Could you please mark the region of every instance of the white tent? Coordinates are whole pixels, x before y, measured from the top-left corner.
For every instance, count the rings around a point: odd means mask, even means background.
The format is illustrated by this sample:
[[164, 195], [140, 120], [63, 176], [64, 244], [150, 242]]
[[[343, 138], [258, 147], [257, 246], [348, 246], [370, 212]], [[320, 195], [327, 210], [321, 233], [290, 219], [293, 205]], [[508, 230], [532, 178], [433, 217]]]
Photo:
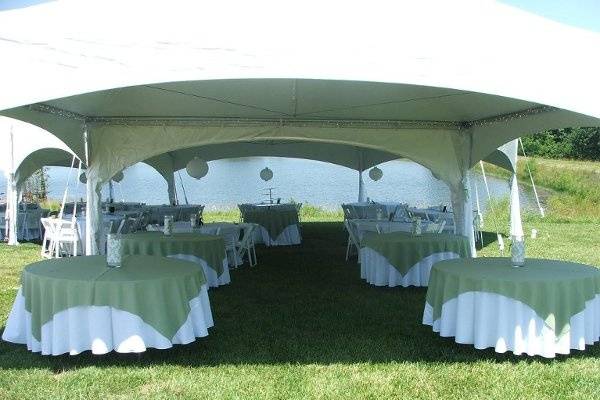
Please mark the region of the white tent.
[[[3, 114], [34, 123], [54, 133], [88, 163], [88, 232], [98, 235], [99, 186], [120, 170], [136, 162], [185, 148], [232, 143], [301, 142], [317, 146], [328, 144], [383, 151], [421, 163], [450, 186], [458, 233], [473, 236], [467, 170], [499, 146], [517, 137], [544, 129], [574, 126], [600, 126], [600, 109], [596, 100], [600, 87], [596, 74], [600, 67], [600, 35], [554, 23], [493, 1], [368, 3], [326, 3], [309, 1], [298, 4], [257, 2], [165, 3], [59, 1], [0, 12], [0, 51], [6, 61], [2, 64], [0, 109]], [[86, 249], [95, 253], [97, 236], [88, 236]]]
[[74, 155], [68, 147], [55, 136], [44, 130], [30, 124], [4, 117], [0, 117], [0, 160], [0, 170], [4, 171], [7, 182], [6, 198], [7, 198], [6, 220], [9, 244], [17, 244], [17, 205], [22, 192], [23, 183], [35, 172], [44, 166], [70, 166]]

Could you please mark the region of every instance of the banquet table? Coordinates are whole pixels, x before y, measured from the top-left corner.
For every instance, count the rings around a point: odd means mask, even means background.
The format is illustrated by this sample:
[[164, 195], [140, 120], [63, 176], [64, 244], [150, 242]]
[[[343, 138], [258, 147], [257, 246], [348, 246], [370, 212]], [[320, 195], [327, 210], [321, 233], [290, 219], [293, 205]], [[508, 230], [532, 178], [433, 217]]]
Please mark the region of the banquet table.
[[376, 286], [427, 286], [432, 265], [442, 260], [471, 256], [468, 238], [458, 235], [444, 233], [440, 234], [432, 233], [425, 233], [421, 235], [414, 235], [404, 232], [381, 233], [367, 233], [364, 237], [360, 251], [361, 278]]
[[[85, 254], [85, 250], [86, 240], [85, 241], [87, 227], [86, 222], [86, 216], [82, 213], [78, 213], [76, 220], [77, 226], [81, 241], [81, 245], [78, 253], [82, 255]], [[102, 219], [103, 223], [108, 223], [106, 222], [113, 221], [117, 226], [124, 218], [123, 214], [113, 213], [102, 213]], [[107, 232], [103, 232], [101, 239], [100, 247], [100, 251], [104, 254], [104, 244], [106, 237]], [[72, 214], [64, 214], [63, 217], [64, 220], [71, 221], [72, 217]]]
[[[371, 232], [377, 232], [377, 226], [380, 227], [383, 233], [398, 232], [411, 232], [413, 228], [413, 224], [410, 222], [369, 219], [351, 219], [349, 222], [359, 240], [362, 241], [366, 233]], [[453, 232], [453, 227], [448, 227], [447, 224], [444, 228], [444, 232]], [[427, 225], [427, 221], [423, 221], [422, 228], [426, 229]]]
[[89, 350], [94, 354], [104, 354], [114, 350], [121, 353], [142, 352], [149, 348], [166, 349], [175, 344], [185, 344], [208, 335], [208, 329], [214, 325], [204, 276], [201, 270], [189, 262], [160, 257], [132, 256], [124, 258], [119, 268], [109, 268], [103, 256], [87, 256], [45, 260], [28, 265], [22, 272], [21, 283], [2, 336], [3, 340], [26, 345], [29, 350], [46, 355], [77, 354]]
[[120, 240], [120, 250], [122, 256], [133, 255], [152, 255], [175, 258], [193, 262], [200, 266], [204, 272], [209, 287], [216, 287], [230, 283], [230, 275], [225, 250], [225, 244], [222, 237], [195, 233], [178, 233], [170, 235], [165, 235], [161, 232], [138, 232], [134, 233], [114, 236]]
[[526, 259], [524, 267], [513, 267], [509, 258], [452, 259], [438, 263], [432, 269], [423, 317], [423, 323], [430, 326], [443, 337], [454, 337], [457, 343], [472, 344], [478, 349], [493, 347], [498, 354], [510, 351], [517, 355], [526, 354], [531, 356], [536, 355], [551, 358], [558, 354], [569, 354], [571, 349], [583, 350], [600, 339], [600, 271], [593, 267], [570, 262], [542, 259]]
[[273, 205], [269, 206], [258, 207], [244, 211], [244, 222], [257, 224], [258, 228], [255, 232], [255, 243], [263, 243], [268, 246], [279, 246], [301, 244], [301, 239], [298, 212], [296, 208], [289, 205]]

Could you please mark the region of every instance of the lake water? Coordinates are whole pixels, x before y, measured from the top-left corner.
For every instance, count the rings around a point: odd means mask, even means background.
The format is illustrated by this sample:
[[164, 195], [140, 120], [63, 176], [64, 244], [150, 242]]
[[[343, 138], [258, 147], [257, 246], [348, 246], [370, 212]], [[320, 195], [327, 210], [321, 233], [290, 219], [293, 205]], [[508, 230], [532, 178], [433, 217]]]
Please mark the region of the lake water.
[[[181, 179], [190, 203], [206, 205], [207, 209], [222, 209], [235, 207], [239, 203], [259, 202], [267, 199], [265, 188], [273, 187], [274, 197], [320, 206], [329, 209], [337, 209], [341, 203], [357, 201], [358, 188], [358, 172], [343, 167], [316, 161], [270, 157], [252, 157], [209, 162], [209, 174], [200, 180], [189, 177], [185, 171], [181, 171]], [[376, 201], [400, 201], [416, 206], [450, 204], [450, 194], [446, 185], [432, 176], [429, 170], [412, 161], [396, 160], [379, 165], [384, 173], [381, 180], [374, 183], [365, 172], [364, 179], [367, 196]], [[149, 204], [168, 204], [167, 186], [163, 178], [153, 169], [145, 164], [137, 164], [124, 171], [124, 180], [114, 186], [115, 200], [142, 202]], [[50, 198], [61, 199], [67, 182], [68, 168], [54, 167], [48, 169]], [[509, 196], [508, 181], [487, 177], [493, 198], [504, 198]], [[478, 188], [483, 207], [485, 207], [485, 188], [481, 174], [473, 174], [473, 182]], [[72, 182], [69, 190], [70, 198], [78, 197], [85, 198], [85, 188], [83, 184], [76, 185]], [[274, 173], [273, 180], [264, 183], [259, 176], [260, 170], [268, 166]], [[184, 202], [181, 181], [176, 176], [177, 190], [180, 202]], [[522, 201], [526, 207], [532, 203], [530, 195], [522, 191]], [[4, 176], [0, 174], [0, 192], [4, 193], [6, 182]], [[106, 187], [103, 193], [107, 196]]]

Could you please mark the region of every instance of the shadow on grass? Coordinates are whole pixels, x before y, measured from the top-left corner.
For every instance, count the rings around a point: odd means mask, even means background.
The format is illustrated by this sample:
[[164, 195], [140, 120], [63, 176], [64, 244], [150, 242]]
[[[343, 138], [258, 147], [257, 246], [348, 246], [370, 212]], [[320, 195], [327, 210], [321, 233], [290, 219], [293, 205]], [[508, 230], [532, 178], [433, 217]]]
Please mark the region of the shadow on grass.
[[[86, 353], [76, 356], [42, 356], [28, 352], [25, 346], [1, 342], [0, 347], [0, 369], [47, 368], [57, 372], [89, 366], [100, 367], [107, 366], [142, 367], [160, 364], [202, 367], [225, 365], [245, 365], [422, 362], [428, 363], [523, 362], [553, 362], [548, 360], [497, 354], [492, 350], [475, 350], [471, 345], [457, 345], [452, 338], [442, 338], [421, 322], [427, 288], [376, 288], [360, 279], [360, 271], [355, 259], [348, 262], [344, 260], [346, 237], [341, 223], [305, 223], [303, 229], [303, 244], [299, 246], [275, 248], [260, 248], [258, 252], [259, 264], [254, 268], [243, 268], [232, 271], [231, 285], [209, 290], [215, 324], [207, 338], [201, 338], [191, 344], [166, 350], [150, 350], [140, 355], [112, 354], [97, 356]], [[575, 352], [569, 357], [599, 357], [600, 346], [592, 346], [585, 352]]]

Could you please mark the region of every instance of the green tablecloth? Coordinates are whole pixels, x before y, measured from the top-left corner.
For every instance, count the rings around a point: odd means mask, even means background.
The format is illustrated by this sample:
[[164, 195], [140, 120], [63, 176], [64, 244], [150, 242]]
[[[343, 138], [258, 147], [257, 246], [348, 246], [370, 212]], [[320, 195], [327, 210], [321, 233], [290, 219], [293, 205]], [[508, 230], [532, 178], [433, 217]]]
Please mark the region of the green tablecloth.
[[276, 240], [279, 235], [290, 225], [296, 225], [299, 223], [298, 212], [293, 209], [277, 209], [277, 207], [269, 208], [271, 207], [262, 207], [265, 209], [251, 210], [247, 210], [244, 214], [244, 222], [249, 223], [255, 223], [265, 228], [272, 240]]
[[413, 266], [426, 257], [436, 253], [447, 252], [453, 252], [462, 257], [470, 257], [470, 249], [468, 239], [462, 236], [451, 234], [443, 234], [425, 233], [419, 236], [404, 232], [395, 232], [379, 234], [370, 232], [365, 234], [361, 246], [370, 248], [385, 257], [389, 262], [401, 275], [405, 275]]
[[433, 309], [433, 321], [440, 319], [443, 304], [465, 292], [476, 291], [498, 294], [521, 302], [532, 308], [559, 337], [568, 331], [570, 318], [585, 309], [585, 302], [594, 298], [600, 291], [600, 270], [586, 265], [554, 260], [527, 259], [524, 266], [519, 268], [513, 267], [509, 258], [448, 259], [435, 264], [432, 268], [427, 295], [427, 302]]
[[217, 272], [217, 276], [221, 276], [224, 271], [223, 266], [223, 261], [226, 257], [224, 239], [219, 236], [199, 234], [200, 233], [178, 233], [170, 235], [165, 235], [161, 232], [140, 232], [138, 233], [126, 234], [117, 236], [121, 241], [121, 252], [122, 256], [131, 255], [155, 255], [164, 257], [179, 254], [193, 255], [202, 259], [208, 264], [208, 266]]
[[198, 295], [205, 280], [203, 272], [192, 263], [168, 258], [145, 256], [124, 256], [121, 268], [108, 268], [104, 256], [88, 256], [46, 260], [28, 265], [21, 275], [22, 291], [25, 301], [25, 309], [31, 313], [32, 336], [41, 341], [41, 327], [57, 313], [76, 306], [109, 306], [135, 314], [167, 338], [171, 339], [186, 320], [190, 311], [189, 301]]

